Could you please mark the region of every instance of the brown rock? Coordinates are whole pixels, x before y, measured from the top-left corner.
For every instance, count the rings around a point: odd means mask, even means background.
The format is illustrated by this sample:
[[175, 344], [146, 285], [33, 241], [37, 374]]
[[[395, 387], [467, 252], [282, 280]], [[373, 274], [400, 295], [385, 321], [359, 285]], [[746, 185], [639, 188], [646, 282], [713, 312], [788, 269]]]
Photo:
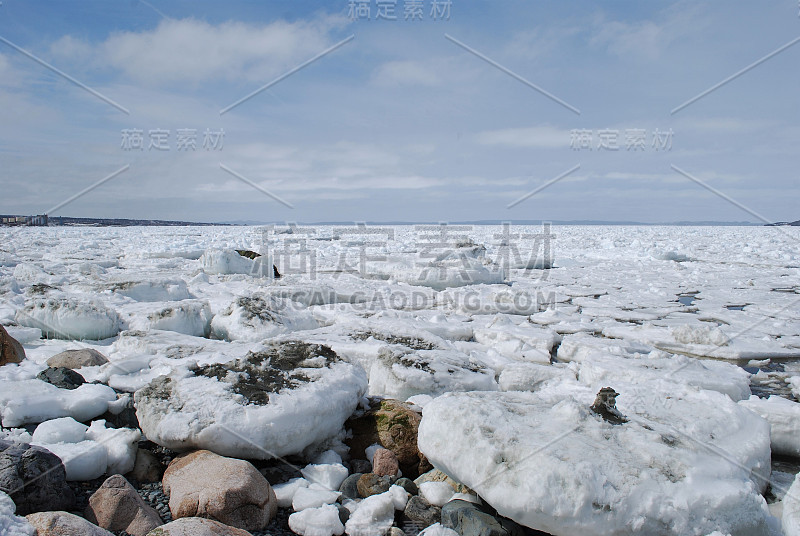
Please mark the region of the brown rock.
[[61, 511], [51, 511], [30, 514], [26, 516], [27, 521], [36, 529], [37, 536], [113, 536], [113, 534], [76, 515]]
[[376, 443], [393, 452], [396, 456], [403, 474], [412, 478], [419, 474], [419, 464], [422, 456], [417, 447], [417, 435], [421, 416], [407, 404], [398, 400], [386, 399], [362, 416], [348, 421], [345, 426], [352, 430], [352, 438], [347, 441], [352, 456], [356, 458], [364, 458], [366, 448]]
[[0, 366], [10, 363], [19, 363], [26, 358], [24, 349], [20, 343], [8, 334], [4, 327], [0, 325]]
[[97, 491], [90, 497], [88, 506], [84, 515], [86, 519], [105, 529], [112, 531], [125, 531], [133, 536], [144, 536], [154, 528], [163, 524], [157, 512], [143, 500], [132, 485], [122, 475], [113, 475], [107, 479]]
[[399, 469], [399, 463], [395, 454], [390, 450], [382, 448], [375, 451], [373, 455], [372, 472], [377, 475], [382, 476], [396, 476]]
[[144, 483], [150, 483], [160, 481], [164, 472], [163, 467], [157, 457], [149, 451], [141, 448], [137, 450], [134, 467], [128, 476], [136, 481]]
[[82, 348], [84, 349], [70, 350], [62, 352], [51, 357], [47, 361], [47, 366], [55, 368], [62, 367], [72, 369], [78, 369], [87, 366], [97, 366], [110, 362], [103, 354], [96, 350], [89, 348]]
[[203, 518], [191, 517], [177, 520], [161, 526], [148, 533], [147, 536], [252, 536], [250, 532], [232, 527], [213, 520]]
[[383, 476], [379, 476], [373, 473], [368, 473], [363, 475], [358, 479], [357, 486], [357, 491], [361, 497], [365, 498], [385, 492], [389, 490], [392, 484], [392, 480], [391, 477]]
[[169, 507], [174, 519], [189, 517], [201, 517], [214, 519], [228, 525], [246, 530], [261, 530], [266, 527], [277, 512], [277, 499], [269, 483], [259, 471], [247, 461], [224, 457], [205, 450], [200, 450], [174, 458], [166, 470], [162, 481], [164, 492], [170, 496]]

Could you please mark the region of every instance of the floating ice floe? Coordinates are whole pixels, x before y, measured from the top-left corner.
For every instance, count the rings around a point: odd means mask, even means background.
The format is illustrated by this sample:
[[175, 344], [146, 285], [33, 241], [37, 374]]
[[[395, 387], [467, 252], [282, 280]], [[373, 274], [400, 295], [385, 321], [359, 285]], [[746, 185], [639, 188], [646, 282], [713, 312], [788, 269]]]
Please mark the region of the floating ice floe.
[[133, 469], [138, 448], [137, 444], [141, 436], [138, 430], [122, 428], [118, 429], [106, 428], [104, 420], [94, 421], [89, 427], [69, 417], [42, 422], [33, 433], [31, 443], [49, 450], [61, 459], [65, 466], [67, 480], [91, 480], [106, 474], [126, 474]]
[[35, 299], [28, 302], [25, 307], [17, 312], [15, 318], [17, 323], [23, 326], [41, 329], [45, 337], [72, 340], [100, 340], [112, 337], [119, 333], [121, 322], [117, 312], [105, 306], [97, 300], [81, 301], [75, 298], [61, 297]]
[[265, 459], [299, 453], [308, 446], [338, 434], [344, 422], [354, 411], [367, 388], [367, 378], [362, 369], [344, 361], [329, 348], [293, 340], [277, 340], [266, 344], [261, 349], [233, 362], [202, 366], [190, 371], [157, 378], [134, 394], [138, 420], [145, 435], [151, 441], [174, 450], [207, 449], [222, 455], [244, 458]]
[[319, 325], [309, 310], [298, 303], [272, 296], [254, 295], [238, 298], [224, 310], [215, 315], [211, 323], [213, 334], [218, 338], [231, 341], [236, 340], [257, 341], [295, 331], [316, 329]]
[[654, 533], [706, 534], [716, 530], [734, 534], [767, 534], [767, 507], [760, 493], [766, 486], [770, 472], [769, 426], [762, 418], [732, 402], [727, 396], [666, 383], [617, 384], [619, 408], [630, 420], [618, 426], [605, 421], [589, 409], [597, 391], [566, 380], [536, 393], [454, 393], [441, 396], [426, 406], [419, 432], [419, 448], [435, 466], [472, 489], [501, 514], [529, 527], [556, 534], [614, 535]]

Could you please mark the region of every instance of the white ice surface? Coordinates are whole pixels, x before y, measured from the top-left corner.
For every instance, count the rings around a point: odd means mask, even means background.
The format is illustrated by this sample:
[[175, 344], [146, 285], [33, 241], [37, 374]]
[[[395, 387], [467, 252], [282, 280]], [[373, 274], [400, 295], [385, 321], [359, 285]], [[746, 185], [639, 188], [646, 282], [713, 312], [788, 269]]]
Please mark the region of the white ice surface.
[[763, 399], [753, 395], [749, 399], [741, 400], [739, 404], [757, 413], [769, 422], [772, 451], [773, 454], [796, 457], [800, 457], [800, 404], [778, 396], [773, 396]]

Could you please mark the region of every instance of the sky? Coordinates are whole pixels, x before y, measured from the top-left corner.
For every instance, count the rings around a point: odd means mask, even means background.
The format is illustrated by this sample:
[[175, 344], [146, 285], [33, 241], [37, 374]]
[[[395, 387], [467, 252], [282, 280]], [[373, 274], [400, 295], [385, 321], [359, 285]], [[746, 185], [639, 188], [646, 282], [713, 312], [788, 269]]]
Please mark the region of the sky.
[[699, 221], [792, 221], [800, 219], [800, 105], [800, 6], [796, 0], [675, 2], [506, 0], [235, 1], [97, 0], [74, 1], [2, 0], [0, 7], [0, 213], [195, 221], [312, 222], [434, 222], [492, 220], [582, 220], [660, 222]]

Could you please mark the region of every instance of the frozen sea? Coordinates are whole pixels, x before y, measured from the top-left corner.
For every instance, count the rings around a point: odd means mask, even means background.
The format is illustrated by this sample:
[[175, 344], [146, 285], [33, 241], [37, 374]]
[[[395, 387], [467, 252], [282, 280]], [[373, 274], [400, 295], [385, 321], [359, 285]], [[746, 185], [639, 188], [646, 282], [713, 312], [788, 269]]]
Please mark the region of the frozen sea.
[[[6, 386], [34, 379], [49, 357], [67, 349], [95, 348], [112, 360], [110, 365], [82, 370], [88, 381], [99, 380], [120, 393], [134, 393], [161, 376], [185, 374], [188, 368], [232, 361], [271, 342], [290, 339], [328, 345], [362, 377], [343, 370], [324, 381], [365, 382], [365, 394], [414, 401], [423, 407], [442, 395], [478, 393], [472, 400], [452, 398], [454, 404], [495, 403], [494, 393], [518, 393], [538, 397], [529, 404], [556, 404], [564, 397], [588, 402], [600, 386], [620, 384], [619, 407], [626, 413], [646, 414], [648, 400], [634, 386], [686, 393], [688, 410], [699, 414], [719, 396], [743, 412], [736, 422], [747, 423], [748, 415], [760, 414], [772, 424], [772, 459], [788, 456], [778, 477], [785, 487], [792, 481], [791, 457], [800, 456], [800, 422], [795, 404], [800, 394], [800, 229], [761, 227], [579, 226], [481, 226], [475, 225], [361, 226], [105, 228], [87, 227], [0, 228], [0, 323], [25, 346], [29, 362], [0, 370], [0, 382]], [[54, 413], [47, 408], [23, 410], [0, 392], [4, 434], [20, 426], [70, 415], [70, 403]], [[557, 532], [579, 528], [523, 511], [490, 488], [497, 510]], [[750, 488], [769, 497], [773, 520], [780, 518], [783, 493], [769, 484], [769, 467], [761, 482], [742, 477]], [[299, 432], [277, 447], [281, 455], [300, 452], [337, 431], [328, 430], [313, 437]], [[158, 422], [142, 429], [155, 442], [204, 446], [197, 437], [169, 435]], [[758, 447], [753, 445], [740, 462], [756, 473]], [[233, 456], [243, 445], [216, 438], [218, 450]], [[619, 490], [635, 490], [630, 474], [620, 472]], [[428, 438], [432, 460], [442, 456], [433, 437]], [[648, 417], [658, 421], [670, 417], [663, 407]], [[477, 471], [477, 467], [450, 465], [451, 472]], [[607, 525], [628, 521], [608, 518]], [[325, 418], [340, 419], [332, 409]], [[282, 276], [274, 278], [273, 263]]]

